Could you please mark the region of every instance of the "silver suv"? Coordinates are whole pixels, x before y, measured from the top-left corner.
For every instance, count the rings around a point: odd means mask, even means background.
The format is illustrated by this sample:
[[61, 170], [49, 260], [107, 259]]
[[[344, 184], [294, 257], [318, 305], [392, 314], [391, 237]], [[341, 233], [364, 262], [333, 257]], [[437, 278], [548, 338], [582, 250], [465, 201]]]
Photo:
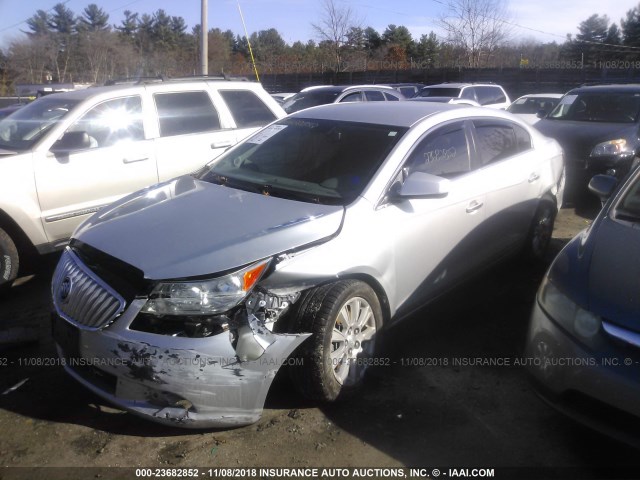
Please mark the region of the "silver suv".
[[63, 247], [79, 223], [104, 206], [133, 191], [195, 170], [259, 128], [286, 114], [258, 83], [205, 78], [91, 88], [43, 97], [17, 111], [0, 122], [0, 238], [0, 288], [7, 287], [18, 274], [20, 261], [29, 252], [47, 253]]
[[417, 93], [415, 97], [441, 97], [464, 99], [476, 102], [482, 106], [501, 109], [506, 109], [511, 103], [509, 96], [501, 86], [491, 83], [445, 83], [441, 84], [426, 86]]

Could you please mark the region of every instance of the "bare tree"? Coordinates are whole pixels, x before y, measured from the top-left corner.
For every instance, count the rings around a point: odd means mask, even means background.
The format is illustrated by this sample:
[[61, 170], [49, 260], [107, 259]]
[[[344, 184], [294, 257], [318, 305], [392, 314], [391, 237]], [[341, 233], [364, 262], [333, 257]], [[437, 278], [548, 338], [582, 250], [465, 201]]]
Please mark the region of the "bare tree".
[[341, 6], [334, 0], [322, 0], [321, 6], [322, 10], [319, 23], [312, 23], [312, 26], [322, 43], [326, 45], [330, 49], [333, 59], [333, 71], [339, 72], [344, 70], [343, 54], [344, 46], [348, 43], [350, 30], [356, 26], [353, 12], [350, 7]]
[[508, 22], [509, 16], [506, 5], [505, 0], [446, 0], [446, 9], [439, 19], [439, 23], [448, 35], [448, 40], [455, 45], [464, 49], [466, 53], [468, 66], [476, 68], [485, 65], [493, 53], [508, 37], [510, 28]]

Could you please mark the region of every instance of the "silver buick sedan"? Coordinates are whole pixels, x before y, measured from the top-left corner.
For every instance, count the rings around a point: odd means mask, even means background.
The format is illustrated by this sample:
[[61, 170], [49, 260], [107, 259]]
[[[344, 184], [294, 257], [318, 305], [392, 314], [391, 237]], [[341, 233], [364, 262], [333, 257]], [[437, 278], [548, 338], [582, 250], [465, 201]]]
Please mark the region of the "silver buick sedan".
[[454, 105], [411, 102], [325, 105], [298, 112], [268, 126], [231, 149], [198, 172], [137, 192], [98, 212], [77, 229], [54, 274], [52, 289], [54, 308], [53, 334], [68, 373], [94, 392], [121, 408], [159, 422], [197, 428], [249, 424], [259, 419], [270, 384], [279, 368], [286, 365], [300, 391], [315, 400], [331, 401], [360, 384], [367, 367], [374, 365], [376, 340], [381, 331], [488, 266], [514, 253], [540, 259], [549, 241], [557, 209], [556, 188], [564, 164], [561, 147], [507, 112]]

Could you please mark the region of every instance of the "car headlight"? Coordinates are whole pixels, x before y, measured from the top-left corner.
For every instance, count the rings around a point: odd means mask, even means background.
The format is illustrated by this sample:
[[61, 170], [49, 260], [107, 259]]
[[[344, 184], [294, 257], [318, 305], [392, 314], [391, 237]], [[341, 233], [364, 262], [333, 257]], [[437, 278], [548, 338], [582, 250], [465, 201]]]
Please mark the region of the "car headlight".
[[561, 325], [567, 330], [575, 334], [580, 338], [584, 340], [592, 339], [599, 332], [601, 325], [601, 319], [597, 316], [589, 311], [582, 308], [574, 302], [545, 277], [539, 291], [538, 298], [540, 305], [551, 318]]
[[627, 153], [627, 141], [624, 139], [616, 139], [597, 144], [593, 149], [590, 156], [603, 156], [618, 155], [623, 153]]
[[190, 281], [160, 282], [155, 286], [141, 312], [156, 315], [207, 315], [223, 313], [236, 306], [245, 298], [261, 277], [269, 264], [270, 258], [252, 264], [242, 269], [223, 276], [211, 279]]

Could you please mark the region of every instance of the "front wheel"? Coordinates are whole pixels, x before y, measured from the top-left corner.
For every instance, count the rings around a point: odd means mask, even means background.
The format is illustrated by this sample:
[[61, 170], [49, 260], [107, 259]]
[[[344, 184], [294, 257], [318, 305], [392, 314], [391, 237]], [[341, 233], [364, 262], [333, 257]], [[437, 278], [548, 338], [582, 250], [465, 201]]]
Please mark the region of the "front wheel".
[[15, 244], [9, 235], [0, 227], [0, 291], [8, 289], [11, 285], [13, 281], [17, 276], [19, 267], [19, 258], [17, 249]]
[[314, 400], [333, 401], [344, 391], [359, 386], [375, 352], [376, 334], [381, 326], [382, 314], [379, 301], [373, 289], [363, 282], [355, 280], [343, 280], [316, 288], [308, 293], [298, 313], [295, 330], [299, 332], [311, 332], [312, 336], [302, 344], [297, 353], [302, 363], [291, 371], [295, 385], [303, 395]]

